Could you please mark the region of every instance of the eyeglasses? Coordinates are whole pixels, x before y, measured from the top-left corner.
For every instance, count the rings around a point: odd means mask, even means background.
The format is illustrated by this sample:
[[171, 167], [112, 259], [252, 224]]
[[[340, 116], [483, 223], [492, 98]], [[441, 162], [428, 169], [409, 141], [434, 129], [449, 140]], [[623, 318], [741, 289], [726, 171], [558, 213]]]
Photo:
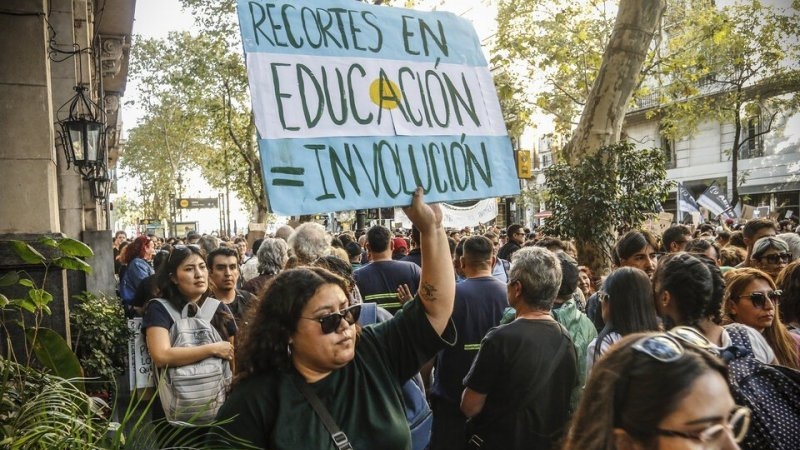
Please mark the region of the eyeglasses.
[[356, 323], [360, 315], [361, 305], [358, 304], [334, 313], [327, 314], [318, 318], [300, 317], [304, 319], [316, 321], [320, 323], [323, 334], [329, 334], [337, 330], [343, 318], [350, 325]]
[[765, 255], [754, 259], [761, 260], [766, 260], [766, 262], [770, 264], [787, 263], [791, 260], [791, 253], [780, 253], [776, 254]]
[[610, 295], [606, 292], [602, 291], [598, 291], [597, 294], [597, 299], [600, 303], [604, 303], [606, 302], [610, 299]]
[[781, 299], [782, 295], [782, 290], [775, 290], [768, 292], [759, 292], [761, 291], [752, 292], [747, 295], [741, 295], [737, 297], [737, 301], [740, 298], [749, 298], [750, 300], [756, 308], [763, 309], [766, 303], [767, 297], [775, 304]]
[[692, 440], [698, 441], [704, 444], [718, 442], [725, 437], [726, 433], [730, 433], [736, 443], [742, 442], [747, 434], [750, 422], [750, 410], [742, 406], [737, 406], [732, 411], [726, 423], [720, 423], [714, 424], [702, 430], [694, 432], [671, 430], [656, 428], [655, 434], [663, 436], [679, 437]]

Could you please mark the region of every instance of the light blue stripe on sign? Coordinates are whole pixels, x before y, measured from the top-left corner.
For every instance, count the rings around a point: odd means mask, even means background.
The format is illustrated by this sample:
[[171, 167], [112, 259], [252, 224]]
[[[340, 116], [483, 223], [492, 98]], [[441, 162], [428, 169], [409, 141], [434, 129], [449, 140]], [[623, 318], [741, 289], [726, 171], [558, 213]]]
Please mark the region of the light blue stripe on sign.
[[427, 12], [401, 8], [376, 6], [350, 0], [331, 0], [319, 1], [297, 0], [288, 1], [238, 0], [238, 12], [244, 49], [248, 53], [298, 54], [341, 57], [375, 58], [460, 64], [472, 66], [487, 66], [477, 35], [469, 22], [449, 12]]

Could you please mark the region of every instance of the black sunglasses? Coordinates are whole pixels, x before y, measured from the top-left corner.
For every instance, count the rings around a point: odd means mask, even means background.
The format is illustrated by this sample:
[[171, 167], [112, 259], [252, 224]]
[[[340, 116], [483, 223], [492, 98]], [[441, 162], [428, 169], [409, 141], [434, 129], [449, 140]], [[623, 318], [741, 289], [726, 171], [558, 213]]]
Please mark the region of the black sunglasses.
[[764, 260], [769, 264], [788, 263], [791, 259], [791, 253], [779, 253], [777, 254], [773, 254], [761, 256], [758, 260]]
[[327, 314], [318, 318], [300, 317], [304, 319], [316, 321], [320, 323], [323, 334], [329, 334], [334, 332], [339, 326], [343, 318], [348, 324], [352, 325], [356, 323], [360, 315], [361, 305], [358, 304], [334, 313]]
[[749, 295], [741, 295], [736, 298], [749, 298], [753, 305], [757, 308], [763, 309], [766, 303], [767, 297], [775, 304], [781, 299], [782, 295], [782, 290], [776, 290], [765, 293], [758, 291], [750, 293]]

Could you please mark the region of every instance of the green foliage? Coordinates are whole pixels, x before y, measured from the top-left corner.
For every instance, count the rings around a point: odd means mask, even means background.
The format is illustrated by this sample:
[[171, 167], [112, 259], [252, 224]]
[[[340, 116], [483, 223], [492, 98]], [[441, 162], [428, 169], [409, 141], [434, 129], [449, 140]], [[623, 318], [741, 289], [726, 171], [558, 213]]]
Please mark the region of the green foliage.
[[560, 162], [545, 169], [552, 215], [545, 220], [545, 233], [574, 240], [580, 243], [593, 243], [599, 246], [610, 260], [611, 250], [608, 238], [614, 231], [623, 227], [637, 227], [646, 220], [646, 214], [653, 211], [656, 203], [664, 200], [671, 186], [666, 177], [665, 163], [660, 149], [636, 150], [632, 144], [623, 142], [602, 148], [594, 155], [583, 159], [579, 165], [573, 166]]
[[497, 31], [493, 62], [494, 66], [518, 68], [520, 79], [534, 80], [535, 84], [547, 86], [538, 92], [527, 92], [528, 101], [554, 117], [556, 133], [569, 133], [577, 122], [600, 66], [606, 43], [611, 35], [616, 9], [603, 1], [565, 0], [500, 0], [497, 9]]
[[176, 190], [175, 173], [198, 167], [206, 181], [217, 190], [227, 186], [236, 193], [243, 203], [257, 211], [256, 221], [266, 221], [267, 207], [256, 140], [256, 131], [250, 104], [247, 75], [240, 47], [234, 1], [184, 0], [184, 5], [190, 10], [203, 31], [195, 36], [188, 33], [171, 33], [167, 39], [137, 39], [132, 51], [132, 76], [140, 82], [146, 117], [132, 132], [121, 165], [137, 177], [154, 168], [145, 161], [149, 158], [156, 158], [162, 161], [155, 174], [145, 175], [142, 192], [153, 196], [143, 205], [146, 213], [151, 205], [155, 217], [166, 217], [164, 205], [170, 193]]
[[0, 358], [0, 417], [0, 448], [6, 449], [45, 450], [99, 449], [98, 443], [104, 438], [105, 430], [100, 421], [97, 404], [72, 382], [61, 378], [50, 376], [4, 358]]
[[[25, 270], [4, 275], [0, 281], [0, 288], [16, 288], [13, 292], [23, 291], [26, 295], [12, 298], [0, 292], [0, 324], [6, 335], [10, 335], [8, 327], [13, 325], [21, 328], [26, 335], [24, 361], [29, 361], [34, 355], [44, 367], [59, 375], [69, 378], [73, 378], [82, 376], [79, 361], [62, 337], [51, 330], [40, 326], [45, 315], [51, 315], [50, 304], [53, 300], [53, 295], [44, 289], [37, 286], [33, 278]], [[43, 237], [39, 241], [45, 248], [52, 250], [43, 254], [26, 242], [16, 240], [6, 241], [19, 258], [27, 264], [40, 265], [45, 269], [41, 285], [45, 284], [50, 267], [55, 266], [69, 270], [77, 270], [91, 275], [92, 269], [82, 258], [94, 255], [91, 248], [79, 241], [68, 238], [57, 238]], [[8, 345], [13, 361], [17, 359], [13, 352], [13, 347]], [[77, 386], [82, 387], [82, 382], [76, 381]], [[33, 324], [28, 322], [32, 318]]]
[[72, 333], [72, 347], [84, 370], [84, 376], [90, 379], [88, 390], [92, 392], [113, 391], [115, 386], [115, 379], [124, 372], [127, 367], [128, 344], [131, 334], [122, 305], [118, 298], [101, 294], [97, 295], [87, 292], [74, 297], [77, 301], [70, 311], [70, 318]]

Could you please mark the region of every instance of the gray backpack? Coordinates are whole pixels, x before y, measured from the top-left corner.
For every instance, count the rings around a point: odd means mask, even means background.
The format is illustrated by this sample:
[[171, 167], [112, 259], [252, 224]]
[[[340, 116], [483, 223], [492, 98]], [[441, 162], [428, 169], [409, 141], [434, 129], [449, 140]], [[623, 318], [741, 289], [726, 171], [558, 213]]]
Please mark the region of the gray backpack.
[[[215, 357], [210, 357], [194, 363], [178, 367], [169, 367], [158, 370], [158, 393], [167, 419], [170, 423], [179, 424], [205, 425], [213, 421], [219, 408], [225, 400], [226, 392], [232, 377], [230, 366], [227, 360]], [[174, 321], [169, 331], [171, 346], [176, 347], [190, 347], [219, 342], [223, 340], [211, 323], [220, 301], [209, 297], [193, 317], [188, 316], [188, 303], [180, 314], [171, 303], [164, 299], [155, 299], [163, 305]]]

